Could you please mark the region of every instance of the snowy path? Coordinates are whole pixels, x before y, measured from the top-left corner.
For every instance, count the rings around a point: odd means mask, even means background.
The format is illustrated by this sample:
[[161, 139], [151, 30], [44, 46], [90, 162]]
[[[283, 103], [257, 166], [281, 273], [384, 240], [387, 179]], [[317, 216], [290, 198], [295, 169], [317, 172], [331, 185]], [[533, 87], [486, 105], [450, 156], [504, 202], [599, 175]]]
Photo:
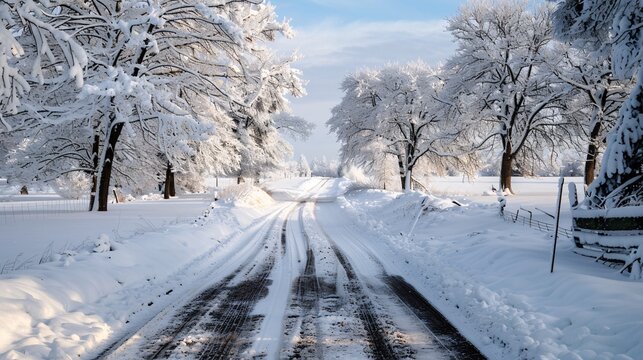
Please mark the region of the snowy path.
[[458, 359], [485, 358], [410, 285], [366, 246], [354, 219], [338, 217], [337, 204], [331, 200], [341, 192], [335, 181], [315, 179], [304, 185], [305, 191], [287, 191], [275, 192], [283, 204], [277, 211], [249, 229], [243, 236], [242, 246], [231, 251], [225, 261], [210, 268], [211, 277], [190, 285], [183, 298], [163, 310], [137, 330], [112, 343], [98, 358], [111, 359], [169, 358], [204, 359], [249, 358], [364, 358], [387, 359], [405, 358]]

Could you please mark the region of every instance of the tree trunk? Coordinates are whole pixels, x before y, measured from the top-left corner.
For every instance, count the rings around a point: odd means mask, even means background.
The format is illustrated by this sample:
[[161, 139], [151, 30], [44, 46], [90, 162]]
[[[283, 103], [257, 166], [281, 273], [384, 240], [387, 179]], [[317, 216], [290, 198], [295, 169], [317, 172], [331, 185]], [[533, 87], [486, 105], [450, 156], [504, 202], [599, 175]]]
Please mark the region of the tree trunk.
[[591, 132], [586, 157], [584, 172], [584, 179], [585, 185], [589, 186], [594, 179], [595, 175], [596, 166], [598, 153], [598, 148], [596, 144], [598, 138], [600, 133], [601, 123], [597, 120]]
[[[98, 211], [107, 211], [107, 207], [112, 169], [115, 151], [115, 147], [117, 143], [123, 127], [123, 123], [118, 123], [111, 128], [105, 150], [100, 175], [98, 189]], [[141, 65], [149, 49], [148, 46], [150, 39], [144, 39], [144, 48], [142, 46], [135, 62], [137, 65]], [[132, 77], [138, 77], [141, 66], [136, 66], [132, 73]], [[112, 111], [109, 115], [110, 125], [114, 123], [115, 119], [115, 113]], [[147, 33], [151, 33], [155, 28], [155, 24], [150, 24], [148, 27]], [[122, 1], [118, 1], [116, 4], [117, 11], [120, 11]], [[113, 96], [111, 99], [111, 105], [113, 109], [115, 106]], [[116, 66], [116, 59], [119, 57], [115, 57], [113, 66]]]
[[119, 123], [114, 126], [110, 132], [106, 150], [105, 148], [103, 163], [100, 177], [98, 199], [98, 211], [107, 211], [107, 207], [112, 168], [115, 152], [115, 147], [123, 127], [123, 123]]
[[589, 186], [592, 182], [594, 180], [596, 167], [597, 158], [597, 148], [594, 143], [590, 143], [588, 147], [584, 170], [584, 181], [585, 185]]
[[507, 190], [508, 192], [513, 193], [511, 181], [512, 179], [512, 169], [513, 157], [511, 153], [511, 147], [508, 145], [502, 155], [500, 175], [500, 190], [503, 191]]
[[405, 177], [405, 185], [404, 189], [405, 191], [409, 191], [412, 190], [412, 172], [409, 168], [409, 170], [407, 170]]
[[96, 199], [96, 195], [98, 180], [97, 172], [98, 172], [99, 151], [100, 143], [100, 136], [95, 134], [92, 149], [93, 152], [92, 155], [93, 172], [92, 177], [92, 185], [90, 195], [89, 211], [93, 210]]
[[164, 199], [168, 199], [176, 195], [175, 191], [174, 174], [171, 163], [168, 162], [167, 165], [166, 170], [166, 174], [164, 190]]
[[406, 190], [406, 172], [404, 168], [404, 161], [402, 156], [401, 155], [397, 155], [398, 159], [398, 170], [400, 177], [402, 190]]
[[170, 195], [171, 197], [175, 197], [176, 196], [175, 183], [175, 173], [176, 172], [172, 171], [170, 179]]

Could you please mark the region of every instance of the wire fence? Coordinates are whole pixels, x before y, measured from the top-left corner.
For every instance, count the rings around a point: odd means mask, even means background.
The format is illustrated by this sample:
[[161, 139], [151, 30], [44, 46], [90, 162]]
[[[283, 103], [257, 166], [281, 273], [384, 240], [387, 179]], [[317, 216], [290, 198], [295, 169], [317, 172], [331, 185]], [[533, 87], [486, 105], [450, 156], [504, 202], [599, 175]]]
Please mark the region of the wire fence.
[[[527, 216], [521, 215], [519, 210], [515, 212], [505, 210], [503, 213], [504, 220], [515, 223], [519, 223], [540, 231], [549, 233], [555, 231], [555, 225], [545, 222], [533, 219], [531, 215]], [[559, 235], [564, 236], [568, 238], [573, 238], [573, 230], [559, 227], [558, 231]]]
[[88, 196], [77, 199], [43, 200], [25, 201], [14, 201], [0, 202], [0, 223], [7, 224], [19, 221], [31, 220], [35, 218], [45, 218], [53, 214], [74, 213], [88, 211], [90, 198]]
[[238, 180], [236, 177], [215, 177], [211, 183], [215, 189], [221, 189], [230, 186], [236, 185]]

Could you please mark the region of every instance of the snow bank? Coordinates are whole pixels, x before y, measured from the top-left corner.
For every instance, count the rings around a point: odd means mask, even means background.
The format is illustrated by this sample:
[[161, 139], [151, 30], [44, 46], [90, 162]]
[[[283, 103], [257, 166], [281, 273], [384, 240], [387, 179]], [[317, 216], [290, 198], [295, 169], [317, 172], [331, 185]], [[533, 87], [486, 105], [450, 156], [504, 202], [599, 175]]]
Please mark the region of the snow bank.
[[239, 203], [267, 205], [270, 201], [262, 191], [249, 188], [245, 191], [236, 191], [236, 204], [212, 204], [199, 221], [160, 228], [128, 239], [114, 239], [103, 233], [83, 248], [56, 254], [50, 262], [0, 276], [0, 359], [74, 359], [86, 356], [112, 335], [126, 331], [134, 323], [141, 322], [170, 303], [184, 290], [183, 283], [194, 281], [196, 264], [204, 261], [203, 270], [218, 256], [220, 248], [228, 246], [233, 236], [270, 211], [241, 207]]
[[244, 206], [262, 209], [274, 204], [274, 200], [262, 189], [250, 184], [240, 184], [227, 187], [221, 190], [218, 194], [219, 199], [224, 202], [233, 204], [239, 206]]
[[385, 264], [389, 272], [403, 275], [434, 304], [469, 338], [490, 358], [525, 359], [637, 359], [643, 350], [643, 283], [631, 280], [614, 269], [575, 254], [571, 242], [559, 242], [558, 257], [554, 274], [549, 273], [552, 237], [518, 225], [505, 222], [497, 215], [497, 206], [473, 204], [460, 206], [433, 198], [429, 202], [434, 208], [423, 212], [413, 234], [409, 234], [423, 198], [417, 194], [399, 194], [371, 190], [353, 192], [338, 201], [342, 209], [337, 216], [352, 216], [358, 218], [366, 239]]

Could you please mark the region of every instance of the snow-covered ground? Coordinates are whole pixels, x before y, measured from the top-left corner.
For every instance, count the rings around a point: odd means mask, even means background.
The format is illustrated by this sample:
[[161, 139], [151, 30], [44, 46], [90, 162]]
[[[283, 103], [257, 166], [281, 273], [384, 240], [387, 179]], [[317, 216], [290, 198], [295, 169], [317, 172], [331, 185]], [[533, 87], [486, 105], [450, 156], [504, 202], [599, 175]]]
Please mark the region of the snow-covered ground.
[[[244, 244], [238, 237], [277, 206], [265, 193], [256, 194], [251, 190], [238, 191], [236, 201], [207, 204], [202, 200], [175, 200], [168, 203], [142, 202], [124, 203], [121, 207], [112, 205], [111, 212], [103, 214], [76, 214], [54, 215], [46, 229], [23, 229], [25, 234], [38, 234], [38, 238], [18, 237], [21, 230], [15, 228], [11, 230], [17, 241], [11, 243], [11, 250], [26, 253], [33, 248], [38, 255], [40, 245], [65, 238], [90, 239], [73, 250], [53, 251], [50, 261], [6, 274], [0, 276], [0, 359], [65, 359], [67, 355], [82, 356], [115, 333], [128, 330], [130, 323], [143, 322], [185, 292], [182, 284], [204, 276], [201, 272]], [[44, 220], [36, 218], [25, 226], [40, 227]], [[83, 223], [73, 227], [76, 221]]]
[[[553, 223], [553, 219], [548, 215], [555, 215], [557, 198], [558, 184], [559, 179], [555, 177], [532, 178], [514, 177], [512, 181], [514, 195], [506, 197], [507, 205], [506, 209], [515, 213], [518, 209], [522, 215], [529, 216], [530, 211], [533, 219]], [[470, 180], [460, 177], [437, 177], [430, 179], [428, 187], [434, 195], [452, 198], [460, 201], [484, 204], [498, 204], [497, 198], [491, 187], [498, 188], [498, 177], [480, 177]], [[583, 200], [583, 177], [565, 177], [565, 181], [562, 195], [561, 218], [560, 227], [571, 228], [571, 216], [569, 203], [568, 184], [573, 181], [579, 190], [579, 200]]]
[[[83, 211], [88, 206], [79, 206], [80, 202], [65, 200], [52, 196], [47, 197], [36, 195], [16, 197], [13, 201], [0, 203], [0, 226], [2, 230], [2, 251], [0, 255], [0, 269], [10, 270], [35, 264], [57, 252], [77, 249], [94, 242], [100, 234], [105, 234], [114, 240], [125, 240], [147, 232], [164, 231], [169, 225], [193, 222], [195, 217], [200, 215], [212, 200], [212, 195], [204, 195], [185, 196], [167, 200], [157, 199], [141, 200], [120, 204], [110, 204], [108, 213], [99, 213]], [[78, 207], [72, 211], [67, 211], [66, 203], [71, 203]], [[52, 210], [48, 211], [37, 211], [42, 208]], [[7, 209], [6, 213], [1, 213], [3, 209]]]
[[[376, 272], [376, 266], [383, 266], [387, 274], [401, 275], [448, 317], [469, 340], [491, 359], [638, 359], [643, 350], [643, 282], [630, 279], [614, 269], [573, 253], [571, 242], [564, 238], [559, 242], [555, 273], [549, 274], [552, 244], [551, 235], [508, 222], [499, 217], [496, 196], [483, 195], [496, 180], [481, 178], [476, 184], [463, 183], [461, 178], [440, 178], [432, 180], [431, 189], [437, 197], [429, 197], [430, 211], [419, 213], [423, 197], [417, 193], [404, 194], [355, 188], [347, 179], [334, 179], [319, 187], [320, 180], [290, 179], [265, 185], [276, 201], [252, 187], [239, 187], [220, 194], [223, 199], [211, 205], [204, 199], [176, 199], [169, 202], [141, 201], [112, 206], [107, 214], [59, 214], [35, 216], [21, 224], [2, 224], [3, 234], [10, 233], [15, 241], [3, 239], [2, 258], [11, 259], [19, 253], [37, 257], [50, 242], [81, 244], [66, 251], [52, 250], [49, 261], [0, 275], [0, 359], [56, 359], [91, 358], [104, 347], [141, 327], [170, 304], [179, 303], [206, 285], [220, 281], [254, 251], [251, 246], [268, 222], [276, 222], [280, 213], [294, 207], [301, 201], [316, 201], [300, 209], [304, 217], [288, 226], [288, 233], [297, 233], [299, 227], [326, 234], [346, 255], [360, 278]], [[508, 208], [553, 211], [558, 179], [515, 179], [515, 195], [508, 198]], [[266, 317], [266, 322], [260, 327], [252, 351], [274, 351], [279, 344], [265, 341], [280, 325], [284, 310]], [[271, 300], [287, 301], [281, 292], [295, 277], [286, 263], [276, 262], [272, 275]], [[303, 269], [301, 246], [296, 253], [289, 249], [293, 269]], [[310, 236], [311, 248], [329, 250], [319, 235]], [[337, 264], [318, 261], [318, 271], [336, 271]], [[337, 315], [329, 314], [320, 329], [332, 328]], [[360, 346], [340, 352], [336, 355], [358, 354]], [[342, 323], [354, 323], [357, 319], [344, 313]], [[270, 307], [267, 299], [257, 305], [259, 309]], [[564, 215], [570, 207], [563, 201]], [[455, 199], [464, 206], [456, 206], [450, 199]], [[541, 220], [553, 221], [543, 214]]]
[[[431, 199], [434, 210], [422, 215], [412, 234], [408, 234], [420, 209], [421, 196], [417, 194], [398, 194], [374, 190], [356, 191], [339, 200], [342, 213], [327, 214], [329, 224], [333, 218], [359, 218], [355, 225], [367, 245], [389, 268], [389, 272], [401, 273], [458, 326], [461, 331], [491, 358], [590, 359], [639, 359], [643, 349], [643, 283], [618, 273], [618, 269], [611, 268], [575, 254], [571, 242], [563, 239], [559, 242], [555, 273], [549, 273], [553, 241], [551, 236], [517, 224], [508, 223], [499, 218], [496, 200], [485, 201], [476, 185], [464, 185], [465, 191], [459, 192], [457, 184], [446, 179], [435, 183], [434, 188], [462, 195], [480, 202], [466, 201], [463, 196], [456, 196], [465, 205], [460, 207], [442, 198]], [[557, 179], [528, 180], [514, 189], [520, 194], [509, 198], [510, 204], [546, 207], [548, 202], [554, 202]]]

